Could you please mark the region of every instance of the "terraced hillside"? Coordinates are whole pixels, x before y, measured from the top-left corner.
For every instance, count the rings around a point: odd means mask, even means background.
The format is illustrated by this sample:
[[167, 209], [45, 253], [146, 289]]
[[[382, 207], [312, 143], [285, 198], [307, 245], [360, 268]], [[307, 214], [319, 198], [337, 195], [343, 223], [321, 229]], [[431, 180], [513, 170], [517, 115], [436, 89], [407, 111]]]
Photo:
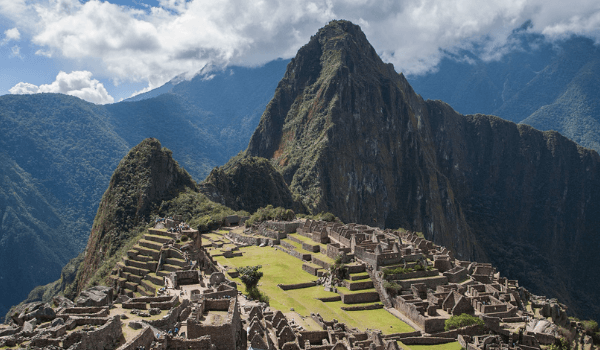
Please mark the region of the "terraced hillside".
[[169, 232], [165, 229], [149, 229], [147, 234], [144, 235], [117, 265], [110, 278], [115, 286], [117, 286], [121, 293], [130, 297], [151, 296], [155, 296], [157, 290], [164, 286], [164, 277], [174, 271], [186, 269], [191, 264], [186, 259], [184, 253], [180, 250], [175, 242], [176, 237], [174, 233]]

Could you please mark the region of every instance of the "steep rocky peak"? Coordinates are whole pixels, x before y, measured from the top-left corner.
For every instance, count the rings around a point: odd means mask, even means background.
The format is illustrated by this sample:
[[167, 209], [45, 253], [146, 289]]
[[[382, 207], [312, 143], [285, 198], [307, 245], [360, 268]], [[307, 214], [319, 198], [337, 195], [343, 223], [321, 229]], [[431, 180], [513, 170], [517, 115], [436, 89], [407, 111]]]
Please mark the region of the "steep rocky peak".
[[[316, 33], [306, 45], [301, 48], [289, 66], [284, 79], [294, 80], [299, 91], [321, 79], [332, 78], [343, 73], [358, 74], [372, 74], [377, 71], [386, 74], [394, 71], [393, 66], [384, 64], [368, 41], [360, 27], [347, 21], [332, 21]], [[345, 71], [339, 72], [340, 68]]]
[[105, 258], [110, 258], [129, 237], [127, 236], [132, 229], [149, 222], [151, 213], [161, 202], [172, 199], [187, 188], [195, 188], [196, 184], [185, 170], [179, 167], [178, 163], [172, 158], [172, 151], [162, 147], [159, 141], [149, 137], [133, 148], [129, 152], [121, 161], [114, 172], [109, 185], [101, 200], [92, 228], [85, 252], [96, 252], [86, 254], [81, 271], [77, 281], [79, 290], [83, 289]]
[[[298, 153], [292, 149], [302, 149], [304, 154], [318, 152], [328, 140], [333, 126], [346, 128], [348, 123], [369, 124], [372, 118], [382, 117], [388, 121], [398, 116], [397, 110], [400, 105], [410, 105], [410, 109], [417, 109], [423, 101], [414, 92], [402, 74], [396, 73], [392, 64], [384, 64], [359, 27], [347, 21], [332, 21], [316, 33], [306, 45], [302, 47], [288, 65], [287, 70], [250, 141], [247, 155], [274, 159], [274, 165], [286, 167], [294, 157], [289, 153]], [[286, 182], [291, 183], [290, 171], [283, 171]]]

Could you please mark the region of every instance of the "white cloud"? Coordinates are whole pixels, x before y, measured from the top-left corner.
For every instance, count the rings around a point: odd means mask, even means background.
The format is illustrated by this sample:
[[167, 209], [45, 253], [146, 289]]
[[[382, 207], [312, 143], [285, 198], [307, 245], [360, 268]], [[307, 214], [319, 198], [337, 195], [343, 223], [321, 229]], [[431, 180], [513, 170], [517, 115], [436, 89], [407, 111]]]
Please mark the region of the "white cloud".
[[92, 103], [100, 104], [113, 103], [115, 99], [108, 94], [102, 83], [95, 79], [92, 79], [92, 73], [88, 71], [75, 71], [70, 73], [66, 73], [61, 71], [57, 76], [55, 81], [50, 84], [45, 84], [38, 86], [29, 83], [21, 82], [8, 90], [12, 94], [56, 93], [60, 93], [75, 96]]
[[19, 41], [21, 37], [20, 34], [19, 30], [15, 27], [16, 28], [9, 29], [4, 31], [5, 37], [4, 35], [4, 39], [0, 42], [0, 46], [2, 46], [6, 44], [11, 41]]
[[18, 45], [14, 45], [11, 49], [11, 57], [17, 57], [22, 58], [21, 54], [20, 53], [20, 47]]
[[[160, 86], [176, 75], [197, 71], [209, 62], [217, 65], [228, 64], [255, 65], [280, 57], [291, 57], [316, 31], [330, 20], [341, 18], [360, 24], [370, 41], [386, 61], [394, 63], [397, 70], [412, 73], [424, 72], [435, 66], [446, 52], [455, 52], [460, 48], [468, 48], [474, 43], [485, 43], [483, 54], [488, 58], [498, 57], [511, 47], [506, 40], [513, 30], [529, 19], [534, 25], [529, 30], [555, 37], [576, 33], [600, 39], [600, 4], [594, 0], [572, 0], [567, 7], [562, 0], [384, 0], [380, 1], [362, 0], [159, 0], [159, 6], [143, 10], [92, 0], [82, 3], [77, 0], [47, 0], [30, 3], [24, 0], [0, 0], [0, 13], [31, 33], [32, 42], [40, 47], [37, 53], [56, 58], [71, 59], [101, 75], [110, 77], [115, 81], [146, 81], [149, 89]], [[101, 68], [85, 66], [86, 62], [101, 63]]]

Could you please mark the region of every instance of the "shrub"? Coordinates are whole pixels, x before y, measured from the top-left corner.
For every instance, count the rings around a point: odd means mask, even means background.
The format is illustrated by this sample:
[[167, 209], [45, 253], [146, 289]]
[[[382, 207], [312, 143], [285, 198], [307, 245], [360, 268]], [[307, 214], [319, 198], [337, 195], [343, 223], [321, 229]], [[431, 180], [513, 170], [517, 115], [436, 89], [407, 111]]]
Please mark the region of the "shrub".
[[293, 210], [280, 207], [275, 208], [271, 205], [266, 206], [268, 207], [260, 208], [253, 214], [250, 217], [245, 223], [246, 227], [249, 227], [253, 225], [264, 221], [271, 220], [279, 220], [290, 221], [295, 219], [295, 214]]
[[341, 265], [342, 263], [342, 258], [343, 258], [341, 254], [337, 256], [336, 257], [334, 260], [334, 264], [337, 265]]
[[248, 291], [248, 296], [255, 300], [257, 300], [261, 302], [269, 303], [270, 298], [265, 294], [261, 292], [258, 288], [254, 288]]
[[446, 320], [444, 329], [447, 331], [477, 324], [481, 327], [485, 326], [484, 325], [484, 321], [477, 317], [467, 314], [463, 314], [459, 315], [455, 315]]
[[383, 285], [385, 289], [391, 292], [392, 291], [396, 293], [402, 289], [402, 287], [398, 284], [394, 282], [385, 281]]
[[185, 242], [189, 240], [189, 237], [185, 235], [184, 234], [181, 238], [181, 241]]
[[598, 330], [598, 324], [596, 321], [592, 320], [584, 320], [586, 321], [581, 321], [583, 328], [587, 335], [591, 335], [597, 332]]
[[383, 273], [384, 277], [386, 277], [390, 275], [401, 274], [412, 272], [415, 271], [411, 268], [395, 267], [397, 268], [385, 268], [383, 269]]
[[549, 346], [548, 349], [549, 350], [569, 350], [570, 348], [569, 342], [564, 338], [562, 337], [557, 339], [556, 339], [555, 343]]

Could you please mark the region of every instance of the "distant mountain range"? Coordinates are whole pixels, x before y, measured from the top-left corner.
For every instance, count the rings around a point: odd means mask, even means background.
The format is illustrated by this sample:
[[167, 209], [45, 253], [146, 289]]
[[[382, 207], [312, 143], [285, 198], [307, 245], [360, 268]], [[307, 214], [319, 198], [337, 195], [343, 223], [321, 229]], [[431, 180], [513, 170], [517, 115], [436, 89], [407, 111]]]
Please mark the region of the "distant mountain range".
[[10, 306], [23, 300], [33, 287], [56, 280], [63, 266], [85, 247], [98, 204], [120, 159], [134, 146], [147, 137], [159, 138], [163, 145], [174, 151], [180, 164], [198, 181], [204, 179], [213, 167], [224, 163], [245, 148], [289, 61], [278, 60], [257, 68], [230, 67], [226, 69], [201, 72], [191, 80], [166, 84], [159, 94], [151, 92], [124, 102], [103, 106], [91, 104], [77, 98], [60, 94], [8, 95], [0, 97], [0, 269], [0, 279], [5, 287], [0, 290], [0, 314], [5, 314]]
[[600, 152], [600, 49], [591, 39], [575, 36], [553, 42], [548, 41], [541, 35], [527, 32], [528, 24], [514, 32], [509, 39], [510, 51], [497, 60], [484, 61], [474, 51], [462, 51], [444, 58], [436, 71], [427, 75], [406, 77], [416, 92], [426, 99], [441, 100], [449, 104], [457, 111], [464, 114], [472, 114], [479, 113], [495, 115], [507, 120], [532, 126], [540, 130], [554, 130], [582, 145]]
[[[580, 218], [582, 222], [561, 216], [579, 205], [572, 192], [585, 196], [590, 181], [562, 166], [562, 174], [538, 157], [558, 160], [557, 151], [575, 169], [573, 154], [578, 153], [595, 168], [594, 153], [576, 147], [555, 133], [537, 133], [525, 126], [515, 126], [495, 118], [476, 116], [460, 119], [442, 102], [421, 103], [409, 84], [424, 98], [444, 100], [462, 114], [485, 113], [545, 130], [556, 130], [585, 146], [600, 150], [598, 50], [592, 41], [578, 36], [552, 43], [527, 31], [527, 25], [510, 37], [515, 49], [496, 61], [482, 61], [477, 54], [464, 51], [442, 61], [436, 73], [399, 79], [389, 65], [380, 65], [374, 49], [365, 41], [358, 44], [366, 58], [354, 59], [354, 53], [326, 51], [333, 55], [345, 55], [347, 61], [335, 61], [336, 83], [346, 91], [336, 92], [330, 76], [317, 74], [326, 61], [311, 40], [304, 55], [292, 62], [297, 69], [285, 73], [289, 60], [277, 60], [257, 68], [206, 69], [190, 80], [175, 79], [159, 88], [113, 105], [97, 106], [67, 95], [0, 96], [0, 279], [6, 287], [0, 290], [0, 315], [23, 299], [34, 286], [55, 280], [66, 262], [84, 248], [99, 202], [120, 159], [145, 138], [154, 137], [173, 152], [174, 158], [198, 181], [248, 147], [236, 168], [233, 163], [213, 172], [203, 189], [226, 192], [220, 199], [235, 210], [258, 207], [258, 199], [312, 211], [332, 211], [343, 219], [390, 227], [404, 226], [429, 232], [431, 238], [457, 250], [462, 256], [493, 260], [500, 270], [534, 286], [551, 285], [551, 275], [541, 273], [552, 255], [562, 256], [555, 261], [565, 265], [572, 260], [584, 268], [574, 271], [556, 265], [553, 277], [569, 275], [573, 278], [541, 293], [561, 296], [565, 301], [588, 300], [589, 294], [568, 292], [588, 271], [586, 260], [590, 243], [577, 252], [582, 241], [594, 243], [594, 237], [588, 237], [594, 217]], [[533, 168], [520, 168], [503, 158], [510, 154], [505, 142], [522, 143], [515, 133], [533, 135], [554, 148], [529, 144], [540, 152]], [[534, 196], [515, 204], [529, 204], [522, 226], [506, 225], [508, 231], [519, 232], [516, 247], [508, 245], [514, 238], [498, 228], [507, 223], [499, 215], [516, 189]], [[387, 109], [387, 113], [410, 113], [411, 124], [391, 126], [369, 114], [373, 104]], [[454, 124], [472, 130], [477, 136], [461, 138], [455, 129], [451, 138], [444, 132]], [[239, 194], [234, 191], [255, 188], [257, 183], [267, 183], [268, 193]], [[533, 176], [527, 184], [505, 171], [514, 168]], [[410, 138], [411, 133], [429, 126], [442, 129], [425, 133], [426, 139]], [[557, 188], [568, 189], [564, 203], [555, 198]], [[353, 77], [355, 70], [377, 68], [365, 76]], [[342, 126], [341, 113], [350, 113], [354, 121]], [[506, 188], [492, 187], [481, 174], [489, 177]], [[463, 153], [460, 147], [474, 147], [483, 153]], [[454, 156], [460, 169], [455, 174], [449, 167]], [[567, 223], [579, 236], [564, 236]], [[385, 131], [390, 128], [402, 133], [399, 140]], [[497, 241], [504, 242], [492, 251], [483, 249]], [[246, 176], [246, 172], [263, 176], [259, 182]], [[560, 255], [560, 246], [570, 246], [569, 254]], [[443, 117], [424, 118], [424, 114], [443, 113]], [[270, 164], [245, 155], [270, 158]], [[298, 112], [294, 118], [286, 119], [289, 109]], [[418, 173], [402, 171], [408, 168], [425, 169]], [[477, 232], [492, 231], [491, 235], [479, 237]], [[440, 138], [434, 146], [427, 137]], [[551, 185], [545, 175], [557, 177]], [[534, 230], [536, 235], [526, 235], [523, 230]], [[413, 108], [418, 105], [427, 109], [416, 112]], [[422, 145], [438, 147], [436, 153]], [[398, 198], [410, 198], [399, 206]], [[546, 240], [541, 246], [531, 240]], [[426, 192], [433, 196], [423, 203]], [[390, 147], [398, 141], [402, 148]], [[348, 185], [343, 192], [338, 183]]]

